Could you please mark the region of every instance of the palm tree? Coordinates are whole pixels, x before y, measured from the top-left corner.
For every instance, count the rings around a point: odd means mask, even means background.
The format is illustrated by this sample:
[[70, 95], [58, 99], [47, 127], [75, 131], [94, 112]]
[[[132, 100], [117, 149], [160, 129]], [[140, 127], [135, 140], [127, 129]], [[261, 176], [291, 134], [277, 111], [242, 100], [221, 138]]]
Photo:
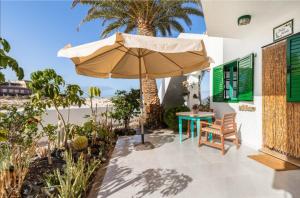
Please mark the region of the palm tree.
[[[182, 24], [179, 20], [183, 21], [190, 28], [192, 24], [190, 17], [190, 15], [204, 16], [198, 4], [200, 1], [190, 0], [93, 0], [95, 1], [87, 0], [73, 0], [73, 8], [78, 4], [90, 6], [90, 8], [82, 23], [85, 23], [97, 19], [102, 21], [102, 26], [104, 26], [101, 36], [105, 37], [114, 32], [121, 30], [127, 33], [137, 33], [141, 35], [154, 36], [158, 35], [165, 36], [171, 36], [173, 31], [178, 32], [184, 32], [184, 28]], [[143, 79], [142, 84], [145, 107], [146, 117], [148, 126], [156, 127], [159, 123], [160, 115], [160, 103], [155, 79]]]

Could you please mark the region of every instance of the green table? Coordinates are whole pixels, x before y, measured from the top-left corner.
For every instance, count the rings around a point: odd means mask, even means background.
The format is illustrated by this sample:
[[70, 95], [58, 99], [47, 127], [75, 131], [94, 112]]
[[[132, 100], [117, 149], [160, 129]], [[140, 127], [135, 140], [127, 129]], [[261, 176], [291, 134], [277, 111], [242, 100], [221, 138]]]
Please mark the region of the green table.
[[182, 127], [182, 122], [183, 120], [187, 120], [190, 121], [191, 137], [194, 138], [194, 122], [196, 122], [197, 128], [197, 138], [199, 138], [200, 132], [200, 122], [203, 121], [208, 121], [210, 124], [212, 121], [213, 116], [214, 118], [214, 113], [210, 112], [199, 112], [196, 114], [195, 114], [191, 112], [179, 112], [175, 114], [178, 116], [179, 124], [179, 135], [180, 143], [182, 143], [182, 132], [183, 134]]

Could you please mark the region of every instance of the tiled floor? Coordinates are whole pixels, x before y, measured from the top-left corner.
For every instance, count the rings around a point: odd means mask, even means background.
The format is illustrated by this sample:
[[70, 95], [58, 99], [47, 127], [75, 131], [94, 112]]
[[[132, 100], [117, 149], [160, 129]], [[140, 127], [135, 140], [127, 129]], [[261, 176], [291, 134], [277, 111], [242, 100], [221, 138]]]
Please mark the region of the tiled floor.
[[179, 144], [178, 136], [169, 131], [157, 131], [146, 136], [146, 140], [154, 144], [155, 148], [151, 150], [141, 151], [134, 150], [133, 144], [140, 141], [140, 136], [119, 138], [112, 157], [109, 164], [101, 187], [94, 187], [90, 197], [113, 197], [117, 198], [148, 197], [158, 198], [162, 197], [203, 198], [287, 198], [296, 198], [300, 197], [300, 170], [292, 171], [277, 172], [248, 158], [247, 155], [256, 153], [257, 152], [242, 145], [238, 151], [235, 146], [227, 146], [228, 150], [224, 157], [221, 155], [220, 151], [206, 146], [198, 147], [197, 140], [186, 139], [182, 144]]

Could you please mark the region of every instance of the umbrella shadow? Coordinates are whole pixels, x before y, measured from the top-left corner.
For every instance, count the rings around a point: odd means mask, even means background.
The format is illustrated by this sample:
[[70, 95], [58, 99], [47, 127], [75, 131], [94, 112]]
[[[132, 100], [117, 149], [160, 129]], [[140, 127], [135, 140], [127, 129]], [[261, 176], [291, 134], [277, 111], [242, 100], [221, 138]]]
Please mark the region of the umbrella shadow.
[[[163, 129], [158, 129], [153, 131], [147, 135], [146, 140], [149, 145], [151, 145], [152, 146], [148, 146], [146, 150], [150, 150], [158, 148], [166, 144], [173, 142], [176, 136], [175, 135], [172, 131], [167, 131]], [[134, 149], [137, 151], [143, 151], [143, 149]]]
[[161, 194], [161, 197], [171, 197], [176, 195], [184, 190], [192, 180], [190, 176], [183, 174], [178, 173], [176, 170], [172, 169], [164, 169], [158, 168], [160, 169], [148, 169], [137, 176], [140, 178], [137, 183], [136, 181], [135, 187], [141, 187], [143, 188], [136, 193], [136, 197], [140, 197], [139, 198], [158, 192]]
[[114, 152], [112, 156], [111, 160], [115, 160], [119, 158], [125, 157], [130, 154], [134, 150], [133, 145], [132, 147], [134, 140], [133, 142], [132, 137], [128, 136], [122, 136], [124, 137], [119, 137], [117, 144], [115, 146]]
[[188, 185], [192, 182], [192, 178], [187, 175], [178, 173], [175, 169], [148, 169], [138, 174], [134, 178], [128, 179], [124, 179], [132, 173], [132, 170], [128, 168], [123, 168], [116, 165], [112, 174], [112, 177], [108, 176], [105, 181], [110, 181], [103, 184], [99, 193], [100, 197], [108, 197], [121, 190], [125, 190], [124, 192], [136, 191], [138, 188], [138, 190], [133, 197], [137, 197], [140, 198], [154, 193], [158, 193], [161, 195], [158, 197], [171, 197], [176, 195], [186, 189]]

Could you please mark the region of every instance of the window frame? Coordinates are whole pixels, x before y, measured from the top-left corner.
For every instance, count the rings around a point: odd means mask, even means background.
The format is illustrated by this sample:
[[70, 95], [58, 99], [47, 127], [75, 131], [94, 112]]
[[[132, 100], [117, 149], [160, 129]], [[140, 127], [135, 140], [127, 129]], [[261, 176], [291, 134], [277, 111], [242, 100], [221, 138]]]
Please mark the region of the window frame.
[[[223, 84], [224, 89], [223, 92], [224, 98], [224, 102], [233, 103], [234, 103], [238, 102], [238, 63], [239, 59], [235, 59], [235, 60], [230, 61], [224, 64], [223, 65], [223, 79], [224, 86]], [[226, 77], [226, 69], [227, 69], [229, 68], [230, 75], [229, 84], [229, 89], [226, 88], [226, 81], [228, 81]], [[227, 89], [229, 92], [229, 98], [226, 98], [226, 93]], [[236, 93], [236, 97], [233, 97], [233, 95], [234, 89], [235, 89]], [[234, 72], [236, 72], [236, 79], [234, 80]], [[235, 83], [233, 82], [236, 81], [236, 85], [235, 88], [234, 88], [233, 84]], [[237, 71], [234, 71], [235, 70]]]
[[286, 61], [287, 67], [286, 72], [287, 70], [286, 77], [286, 98], [287, 102], [300, 102], [300, 96], [298, 95], [294, 96], [292, 89], [292, 88], [294, 85], [292, 81], [291, 80], [293, 74], [293, 70], [296, 70], [292, 67], [291, 58], [291, 46], [292, 48], [291, 43], [293, 39], [299, 39], [300, 37], [300, 33], [298, 33], [293, 35], [288, 38], [287, 39], [286, 56]]

